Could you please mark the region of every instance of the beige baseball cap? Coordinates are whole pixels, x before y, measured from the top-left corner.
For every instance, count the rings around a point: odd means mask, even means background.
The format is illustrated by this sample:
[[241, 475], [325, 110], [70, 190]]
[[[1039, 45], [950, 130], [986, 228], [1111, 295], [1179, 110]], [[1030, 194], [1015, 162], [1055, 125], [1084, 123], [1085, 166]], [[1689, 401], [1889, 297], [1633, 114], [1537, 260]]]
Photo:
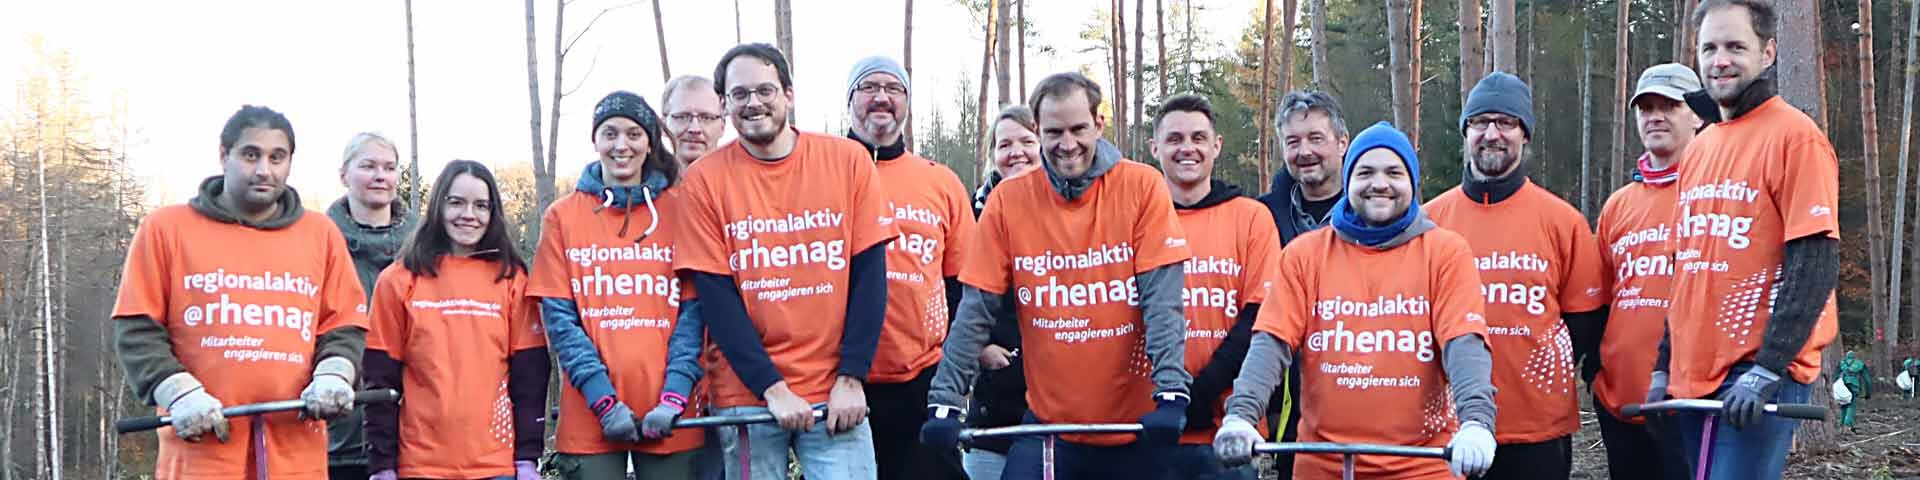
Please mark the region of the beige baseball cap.
[[1638, 81], [1635, 92], [1630, 98], [1630, 105], [1645, 94], [1656, 94], [1680, 102], [1685, 102], [1685, 93], [1701, 90], [1703, 87], [1696, 72], [1687, 66], [1676, 63], [1668, 63], [1651, 67], [1644, 71]]

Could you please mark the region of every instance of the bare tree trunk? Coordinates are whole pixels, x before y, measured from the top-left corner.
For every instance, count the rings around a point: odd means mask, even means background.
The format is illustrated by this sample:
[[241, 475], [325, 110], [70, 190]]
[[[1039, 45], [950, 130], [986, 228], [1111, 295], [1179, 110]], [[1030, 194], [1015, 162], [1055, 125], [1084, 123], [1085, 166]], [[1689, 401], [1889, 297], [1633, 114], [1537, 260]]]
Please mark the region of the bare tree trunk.
[[1327, 56], [1326, 19], [1327, 0], [1309, 0], [1308, 7], [1310, 11], [1310, 27], [1312, 39], [1310, 46], [1312, 77], [1312, 88], [1330, 92], [1335, 91], [1328, 82], [1330, 73]]
[[[790, 72], [795, 69], [796, 61], [793, 42], [792, 11], [791, 0], [775, 0], [775, 18], [776, 36], [778, 47], [786, 57]], [[788, 111], [788, 124], [794, 123], [797, 114], [791, 107]]]
[[[1485, 73], [1484, 58], [1484, 45], [1481, 37], [1480, 0], [1459, 0], [1460, 56], [1461, 65], [1460, 98], [1463, 103], [1473, 87]], [[1463, 144], [1463, 154], [1466, 149]], [[1582, 98], [1586, 98], [1583, 93]]]
[[[413, 0], [405, 0], [405, 7], [407, 46], [407, 59], [408, 79], [410, 159], [408, 169], [413, 172], [410, 179], [410, 198], [406, 199], [409, 207], [415, 209], [424, 208], [422, 190], [420, 185], [418, 123], [417, 92], [413, 12]], [[530, 80], [534, 66], [531, 0], [528, 0], [528, 29]], [[534, 144], [536, 159], [539, 153], [540, 145], [537, 138], [538, 125], [537, 119], [534, 128], [536, 137]]]
[[1142, 113], [1146, 107], [1142, 101], [1147, 99], [1141, 84], [1146, 80], [1146, 29], [1146, 0], [1133, 0], [1133, 42], [1126, 47], [1133, 52], [1133, 88], [1127, 89], [1127, 98], [1133, 101], [1133, 108], [1127, 108], [1127, 113], [1133, 114], [1133, 124], [1127, 134], [1127, 157], [1142, 157], [1142, 139], [1149, 134], [1140, 134], [1140, 130], [1145, 123]]
[[997, 104], [993, 105], [995, 109], [1009, 103], [1012, 93], [1011, 84], [1011, 44], [1005, 40], [1009, 34], [1011, 25], [1010, 16], [1006, 14], [1009, 6], [1009, 0], [992, 0], [998, 3], [996, 10], [1000, 13], [994, 17], [993, 23], [995, 31], [994, 36], [998, 41], [994, 42], [996, 51], [996, 64], [994, 74], [998, 89]]
[[[1912, 132], [1913, 102], [1915, 82], [1916, 43], [1920, 43], [1920, 2], [1914, 2], [1909, 13], [1909, 29], [1906, 40], [1906, 55], [1903, 71], [1904, 83], [1897, 180], [1895, 186], [1895, 207], [1893, 225], [1892, 259], [1888, 265], [1890, 276], [1888, 310], [1892, 322], [1888, 332], [1889, 336], [1897, 335], [1901, 330], [1900, 299], [1903, 259], [1907, 244], [1903, 224], [1906, 219], [1906, 207], [1909, 191], [1908, 169]], [[1920, 289], [1916, 290], [1910, 301], [1920, 301]], [[1916, 275], [1920, 275], [1920, 262], [1916, 262]], [[1916, 277], [1915, 286], [1920, 287], [1920, 277]], [[1912, 311], [1920, 315], [1920, 307]]]
[[[525, 0], [526, 19], [525, 29], [527, 56], [527, 78], [529, 90], [530, 122], [530, 135], [532, 150], [531, 160], [536, 179], [553, 174], [547, 170], [547, 165], [543, 160], [546, 155], [542, 137], [542, 109], [538, 77], [535, 5], [535, 0]], [[421, 193], [416, 181], [413, 192], [417, 198]], [[413, 208], [425, 208], [417, 199]], [[540, 220], [536, 218], [534, 226], [537, 232]], [[556, 82], [552, 87], [557, 91], [561, 86]], [[420, 177], [420, 172], [415, 169], [415, 178]], [[556, 72], [558, 69], [558, 59], [556, 59]], [[555, 2], [563, 6], [565, 2]]]
[[1424, 40], [1422, 30], [1423, 20], [1423, 0], [1410, 0], [1411, 7], [1406, 28], [1408, 36], [1409, 60], [1409, 78], [1410, 116], [1405, 132], [1411, 140], [1416, 149], [1418, 148], [1420, 131], [1420, 114], [1422, 103], [1421, 88], [1424, 82], [1422, 45]]
[[[1263, 0], [1262, 18], [1261, 57], [1259, 66], [1260, 86], [1259, 122], [1269, 122], [1272, 117], [1271, 92], [1269, 81], [1271, 77], [1272, 63], [1271, 47], [1273, 42], [1272, 29], [1273, 12], [1271, 0]], [[1262, 185], [1259, 190], [1264, 193], [1270, 183], [1264, 180], [1271, 178], [1272, 173], [1270, 160], [1272, 148], [1270, 144], [1273, 137], [1272, 128], [1257, 128], [1259, 132], [1258, 142], [1259, 146], [1257, 164]]]
[[1622, 167], [1630, 162], [1627, 143], [1626, 103], [1630, 62], [1630, 32], [1628, 28], [1631, 0], [1616, 0], [1617, 9], [1616, 24], [1616, 50], [1614, 74], [1615, 93], [1613, 97], [1612, 156], [1603, 166], [1613, 174], [1601, 176], [1604, 185], [1597, 191], [1608, 192], [1626, 180], [1623, 174], [1627, 169]]
[[1871, 312], [1873, 323], [1884, 336], [1884, 348], [1874, 348], [1874, 368], [1884, 368], [1891, 371], [1897, 367], [1893, 359], [1899, 336], [1891, 317], [1897, 310], [1890, 312], [1886, 306], [1888, 301], [1887, 250], [1883, 221], [1886, 217], [1882, 211], [1878, 135], [1873, 33], [1872, 5], [1871, 0], [1859, 0], [1859, 26], [1858, 47], [1859, 75], [1864, 174], [1867, 186], [1867, 221], [1871, 285]]
[[1115, 52], [1115, 77], [1113, 106], [1116, 113], [1114, 121], [1120, 128], [1115, 129], [1116, 135], [1115, 144], [1124, 150], [1128, 150], [1130, 138], [1132, 137], [1131, 113], [1128, 102], [1130, 94], [1127, 81], [1129, 68], [1128, 61], [1127, 27], [1125, 12], [1125, 0], [1114, 0], [1115, 7], [1113, 11], [1114, 34], [1112, 40]]
[[[904, 0], [905, 6], [904, 10], [903, 57], [903, 67], [908, 76], [912, 77], [913, 65], [912, 61], [913, 29], [913, 0]], [[914, 131], [913, 122], [910, 121], [906, 126], [905, 133], [905, 143], [910, 146], [914, 145]]]
[[[557, 166], [559, 120], [562, 107], [562, 99], [565, 94], [563, 78], [565, 61], [572, 42], [563, 40], [565, 36], [564, 20], [565, 16], [565, 8], [569, 0], [556, 0], [556, 7], [554, 23], [554, 48], [553, 77], [547, 127], [548, 139], [544, 167], [535, 166], [536, 194], [536, 211], [544, 212], [557, 196], [553, 185]], [[531, 234], [537, 235], [542, 231], [543, 215], [533, 215]]]
[[994, 50], [995, 18], [1000, 1], [990, 0], [988, 4], [988, 11], [984, 24], [985, 38], [982, 57], [976, 117], [975, 122], [975, 160], [977, 165], [984, 165], [987, 160], [987, 144], [990, 137], [987, 133], [987, 118], [992, 114], [987, 103], [988, 91], [991, 87], [989, 81]]
[[1676, 0], [1686, 5], [1680, 18], [1682, 27], [1678, 36], [1684, 38], [1684, 43], [1680, 55], [1674, 60], [1692, 67], [1696, 61], [1695, 50], [1697, 43], [1698, 25], [1691, 20], [1698, 6], [1699, 0]]
[[1407, 0], [1386, 0], [1387, 31], [1390, 60], [1390, 91], [1394, 125], [1404, 131], [1411, 126], [1413, 116], [1411, 92], [1411, 70], [1408, 66], [1409, 29], [1407, 22], [1409, 18]]
[[662, 78], [663, 82], [668, 82], [672, 78], [668, 52], [667, 39], [664, 30], [664, 26], [663, 17], [660, 4], [664, 0], [653, 0], [653, 10], [656, 34], [660, 56]]
[[741, 26], [741, 11], [739, 3], [739, 0], [734, 0], [735, 25], [736, 29], [736, 44], [744, 43]]
[[[1298, 6], [1297, 0], [1284, 0], [1282, 4], [1282, 31], [1279, 41], [1276, 46], [1280, 51], [1280, 67], [1277, 72], [1275, 93], [1290, 92], [1293, 88], [1294, 45], [1293, 40], [1297, 27], [1296, 14]], [[1271, 119], [1262, 119], [1263, 123]]]
[[1492, 11], [1490, 17], [1491, 29], [1490, 42], [1494, 71], [1513, 72], [1516, 67], [1516, 54], [1515, 5], [1514, 0], [1491, 0]]
[[[1184, 6], [1183, 10], [1186, 23], [1186, 31], [1184, 69], [1185, 77], [1192, 88], [1195, 81], [1193, 68], [1194, 64], [1194, 33], [1192, 0], [1184, 0]], [[1260, 121], [1267, 121], [1265, 118]]]
[[1163, 99], [1169, 95], [1169, 87], [1168, 82], [1169, 76], [1166, 49], [1166, 41], [1164, 0], [1155, 0], [1156, 6], [1156, 34], [1159, 78], [1159, 94]]
[[40, 241], [40, 265], [41, 321], [40, 330], [42, 374], [37, 380], [41, 393], [35, 413], [40, 419], [36, 425], [37, 448], [36, 459], [36, 475], [49, 476], [57, 480], [60, 476], [58, 407], [58, 372], [55, 365], [58, 352], [55, 347], [55, 334], [52, 310], [51, 272], [50, 268], [51, 242], [47, 223], [51, 217], [46, 200], [46, 161], [45, 156], [46, 140], [43, 136], [37, 140], [40, 144], [39, 165]]
[[1027, 52], [1025, 45], [1027, 21], [1025, 14], [1025, 6], [1029, 0], [1016, 0], [1017, 44], [1018, 52], [1018, 83], [1019, 101], [1025, 102], [1027, 98], [1026, 56]]
[[1591, 153], [1592, 122], [1591, 107], [1591, 92], [1593, 55], [1591, 25], [1585, 25], [1582, 32], [1582, 40], [1583, 63], [1577, 86], [1581, 107], [1579, 189], [1580, 209], [1589, 219], [1594, 217], [1591, 174], [1592, 170]]
[[[1779, 0], [1775, 6], [1779, 9], [1777, 71], [1781, 97], [1807, 113], [1824, 132], [1827, 128], [1823, 83], [1825, 78], [1821, 71], [1820, 34], [1820, 11], [1818, 2], [1811, 0]], [[1833, 422], [1807, 422], [1799, 430], [1795, 445], [1796, 449], [1829, 450], [1837, 448], [1839, 432]], [[1845, 351], [1844, 338], [1837, 337], [1823, 352], [1823, 365], [1838, 365], [1840, 353]], [[1827, 388], [1814, 388], [1809, 403], [1830, 408], [1834, 406]], [[1832, 378], [1824, 378], [1822, 385], [1831, 382]]]

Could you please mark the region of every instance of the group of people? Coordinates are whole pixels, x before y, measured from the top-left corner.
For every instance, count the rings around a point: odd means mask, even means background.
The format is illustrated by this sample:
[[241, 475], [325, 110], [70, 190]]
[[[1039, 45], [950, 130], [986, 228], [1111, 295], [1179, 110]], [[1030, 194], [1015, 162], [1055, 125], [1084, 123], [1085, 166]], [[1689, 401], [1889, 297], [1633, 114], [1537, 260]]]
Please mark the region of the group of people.
[[[1686, 478], [1699, 454], [1705, 413], [1625, 418], [1621, 406], [1676, 397], [1723, 400], [1716, 429], [1714, 478], [1778, 478], [1795, 422], [1764, 415], [1764, 404], [1805, 402], [1834, 329], [1837, 164], [1829, 142], [1808, 118], [1773, 94], [1773, 10], [1762, 0], [1708, 0], [1697, 10], [1699, 72], [1675, 63], [1648, 68], [1630, 100], [1645, 152], [1630, 183], [1608, 198], [1595, 231], [1576, 209], [1528, 178], [1526, 149], [1537, 126], [1529, 86], [1506, 72], [1486, 75], [1462, 103], [1463, 183], [1421, 204], [1421, 164], [1413, 140], [1383, 121], [1351, 135], [1337, 99], [1317, 91], [1288, 92], [1272, 119], [1286, 167], [1257, 199], [1212, 176], [1223, 142], [1205, 96], [1166, 97], [1151, 124], [1153, 166], [1128, 159], [1105, 139], [1100, 86], [1079, 73], [1052, 74], [991, 124], [992, 171], [971, 196], [953, 171], [908, 149], [912, 79], [894, 60], [872, 56], [853, 65], [844, 92], [852, 127], [844, 136], [800, 131], [787, 121], [796, 93], [785, 56], [768, 44], [741, 44], [722, 56], [712, 76], [670, 80], [657, 111], [639, 94], [613, 91], [596, 104], [590, 135], [598, 157], [544, 214], [533, 259], [516, 254], [494, 175], [477, 161], [449, 162], [418, 208], [398, 199], [397, 148], [378, 134], [352, 138], [339, 171], [349, 192], [324, 214], [306, 212], [286, 180], [295, 146], [291, 122], [267, 107], [242, 107], [220, 133], [221, 174], [206, 179], [190, 203], [155, 210], [135, 233], [113, 317], [117, 351], [132, 390], [172, 418], [160, 437], [158, 479], [295, 478], [541, 478], [552, 363], [564, 379], [548, 468], [565, 478], [787, 479], [790, 460], [810, 479], [1251, 478], [1255, 444], [1276, 440], [1448, 447], [1446, 459], [1359, 456], [1354, 467], [1363, 478], [1569, 478], [1580, 380], [1590, 385], [1614, 478]], [[980, 439], [960, 445], [966, 427], [1135, 422], [1140, 432]], [[1338, 456], [1282, 456], [1274, 467], [1297, 478], [1336, 478]], [[222, 407], [294, 398], [303, 411], [227, 420]], [[770, 414], [774, 423], [677, 430], [683, 418]], [[359, 388], [398, 389], [401, 403], [353, 406]], [[717, 145], [729, 121], [738, 140]]]

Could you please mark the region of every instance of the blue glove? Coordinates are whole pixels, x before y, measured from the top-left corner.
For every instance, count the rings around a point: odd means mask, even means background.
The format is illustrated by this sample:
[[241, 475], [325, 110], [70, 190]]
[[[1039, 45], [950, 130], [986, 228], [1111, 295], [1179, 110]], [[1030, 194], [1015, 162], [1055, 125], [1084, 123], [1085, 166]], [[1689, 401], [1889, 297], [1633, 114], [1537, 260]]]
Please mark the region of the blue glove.
[[959, 435], [964, 426], [960, 419], [962, 411], [958, 407], [934, 404], [928, 406], [928, 419], [920, 429], [920, 440], [924, 445], [943, 451], [958, 448]]
[[1145, 446], [1172, 446], [1177, 445], [1186, 421], [1186, 411], [1191, 399], [1185, 394], [1174, 392], [1163, 392], [1155, 395], [1157, 406], [1154, 410], [1139, 418], [1139, 423], [1144, 427], [1139, 439]]
[[1756, 425], [1764, 419], [1764, 407], [1777, 393], [1781, 387], [1778, 375], [1759, 365], [1755, 365], [1737, 379], [1735, 383], [1717, 398], [1723, 402], [1722, 415], [1736, 430], [1742, 430], [1748, 426]]

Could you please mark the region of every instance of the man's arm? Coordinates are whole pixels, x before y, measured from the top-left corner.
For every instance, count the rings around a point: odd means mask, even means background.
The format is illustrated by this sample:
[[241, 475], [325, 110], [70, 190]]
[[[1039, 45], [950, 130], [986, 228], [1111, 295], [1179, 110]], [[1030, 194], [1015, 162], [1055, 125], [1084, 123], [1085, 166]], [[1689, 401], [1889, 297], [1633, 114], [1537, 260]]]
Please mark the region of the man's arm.
[[149, 405], [157, 405], [153, 391], [162, 381], [175, 374], [185, 372], [184, 366], [173, 354], [167, 331], [149, 316], [143, 315], [114, 317], [116, 357], [125, 376], [127, 384], [141, 401]]
[[979, 353], [986, 343], [990, 330], [999, 320], [995, 318], [997, 308], [1005, 301], [1002, 295], [984, 291], [971, 286], [964, 286], [962, 299], [943, 348], [943, 357], [931, 382], [928, 398], [929, 405], [958, 408], [966, 402], [966, 397], [979, 371]]
[[1233, 384], [1234, 392], [1229, 398], [1227, 404], [1227, 414], [1251, 422], [1257, 421], [1266, 411], [1271, 396], [1294, 359], [1290, 347], [1270, 333], [1258, 332], [1252, 334], [1243, 367]]
[[1220, 346], [1211, 355], [1207, 364], [1199, 371], [1194, 373], [1191, 391], [1193, 405], [1205, 405], [1209, 410], [1222, 392], [1234, 384], [1248, 354], [1253, 334], [1252, 328], [1261, 305], [1256, 303], [1245, 305]]
[[1443, 367], [1448, 379], [1451, 394], [1458, 419], [1461, 423], [1478, 422], [1486, 426], [1489, 432], [1497, 432], [1495, 421], [1497, 409], [1494, 399], [1496, 390], [1491, 381], [1492, 360], [1491, 353], [1484, 340], [1478, 335], [1463, 335], [1448, 342], [1443, 349]]
[[1754, 361], [1771, 372], [1786, 372], [1789, 364], [1806, 344], [1837, 284], [1838, 241], [1822, 234], [1788, 241], [1785, 246], [1780, 284], [1771, 316], [1763, 334], [1763, 343]]
[[1192, 378], [1184, 368], [1185, 322], [1181, 296], [1184, 288], [1184, 268], [1182, 262], [1175, 262], [1138, 274], [1136, 280], [1140, 293], [1140, 307], [1145, 326], [1146, 353], [1153, 366], [1152, 378], [1156, 386], [1156, 398], [1162, 393], [1188, 394], [1188, 386]]
[[764, 398], [766, 390], [784, 380], [760, 340], [758, 331], [747, 315], [742, 298], [733, 277], [685, 269], [702, 298], [702, 311], [710, 337], [742, 381], [755, 395]]
[[887, 292], [885, 253], [887, 242], [881, 242], [857, 254], [850, 259], [848, 297], [844, 321], [845, 325], [842, 334], [838, 375], [852, 378], [864, 382], [872, 364], [884, 321]]
[[1563, 321], [1567, 323], [1569, 334], [1573, 349], [1573, 362], [1581, 367], [1581, 379], [1591, 382], [1601, 368], [1599, 350], [1611, 310], [1604, 307], [1593, 311], [1563, 314]]

